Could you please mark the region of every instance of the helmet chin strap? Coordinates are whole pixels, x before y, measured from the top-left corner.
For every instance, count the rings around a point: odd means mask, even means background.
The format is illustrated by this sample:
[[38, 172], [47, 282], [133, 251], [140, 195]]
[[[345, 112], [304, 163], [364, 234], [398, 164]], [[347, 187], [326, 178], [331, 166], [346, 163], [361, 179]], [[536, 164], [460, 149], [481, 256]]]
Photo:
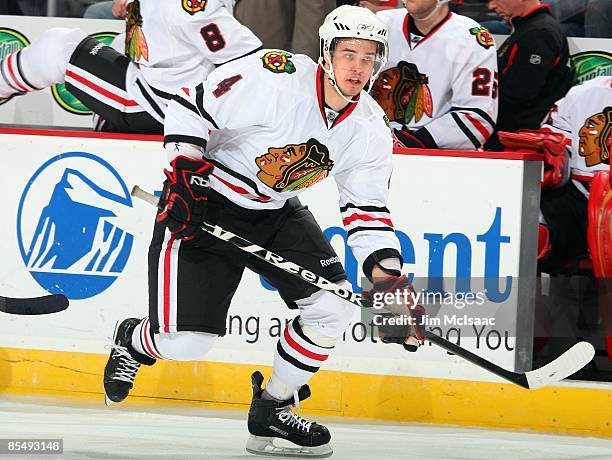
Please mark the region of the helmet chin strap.
[[323, 63], [324, 60], [323, 57], [319, 57], [318, 63], [319, 63], [326, 74], [329, 78], [330, 82], [332, 86], [341, 97], [344, 100], [349, 103], [356, 103], [357, 101], [349, 98], [343, 94], [338, 85], [336, 81], [333, 69], [333, 65], [331, 61], [331, 57], [329, 53], [325, 52], [325, 59], [329, 64], [329, 69], [327, 69]]

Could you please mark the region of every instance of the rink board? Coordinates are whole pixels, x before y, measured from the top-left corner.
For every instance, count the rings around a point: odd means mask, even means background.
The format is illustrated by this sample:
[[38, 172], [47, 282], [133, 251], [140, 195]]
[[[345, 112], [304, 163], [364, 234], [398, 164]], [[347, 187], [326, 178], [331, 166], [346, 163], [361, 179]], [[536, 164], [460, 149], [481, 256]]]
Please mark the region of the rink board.
[[[3, 153], [0, 177], [5, 190], [5, 221], [0, 230], [3, 263], [0, 267], [0, 295], [25, 297], [63, 291], [72, 299], [69, 310], [47, 317], [2, 316], [0, 325], [0, 389], [10, 392], [57, 392], [99, 396], [107, 343], [117, 319], [147, 314], [146, 255], [155, 210], [146, 204], [130, 200], [128, 191], [135, 183], [148, 190], [159, 190], [166, 157], [158, 138], [112, 135], [9, 130], [0, 131]], [[389, 205], [405, 259], [404, 270], [418, 277], [457, 276], [458, 271], [476, 278], [493, 273], [499, 276], [493, 308], [503, 306], [505, 325], [513, 327], [513, 332], [489, 328], [476, 335], [468, 331], [460, 337], [460, 344], [508, 368], [529, 368], [534, 286], [524, 281], [535, 275], [536, 225], [541, 163], [532, 155], [402, 151], [396, 157]], [[603, 411], [612, 396], [608, 387], [580, 388], [573, 384], [532, 392], [515, 388], [437, 348], [428, 345], [415, 354], [407, 354], [399, 347], [383, 345], [366, 336], [357, 311], [350, 329], [313, 383], [316, 390], [306, 409], [344, 416], [537, 429], [610, 435], [610, 414]], [[247, 273], [230, 308], [228, 335], [219, 340], [206, 363], [162, 363], [140, 372], [134, 396], [163, 400], [246, 406], [250, 399], [249, 373], [259, 367], [269, 375], [273, 348], [285, 321], [296, 314], [285, 307], [276, 294], [255, 275]], [[346, 244], [337, 206], [337, 192], [331, 180], [318, 185], [302, 195], [335, 248], [355, 289], [359, 288], [360, 271]], [[507, 298], [501, 298], [509, 282], [513, 284]], [[455, 243], [439, 245], [447, 237]]]

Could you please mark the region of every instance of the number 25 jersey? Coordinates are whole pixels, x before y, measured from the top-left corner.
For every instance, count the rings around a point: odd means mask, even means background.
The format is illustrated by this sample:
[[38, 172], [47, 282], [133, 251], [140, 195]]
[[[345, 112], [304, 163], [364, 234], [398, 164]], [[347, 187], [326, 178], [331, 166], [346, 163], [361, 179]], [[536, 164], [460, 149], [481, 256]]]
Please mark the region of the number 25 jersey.
[[449, 12], [447, 16], [425, 36], [419, 34], [405, 9], [383, 10], [376, 15], [389, 27], [389, 59], [383, 71], [374, 84], [371, 93], [384, 110], [394, 128], [410, 133], [421, 141], [426, 147], [452, 149], [478, 149], [493, 132], [497, 115], [497, 62], [495, 45], [489, 32], [470, 18]]

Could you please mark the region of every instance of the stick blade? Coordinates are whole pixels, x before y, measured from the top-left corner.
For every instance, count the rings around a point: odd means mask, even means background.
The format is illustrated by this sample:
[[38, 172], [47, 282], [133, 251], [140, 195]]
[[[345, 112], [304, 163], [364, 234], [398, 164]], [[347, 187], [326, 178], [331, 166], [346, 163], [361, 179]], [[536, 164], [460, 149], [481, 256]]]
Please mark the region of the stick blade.
[[526, 375], [529, 389], [537, 389], [554, 383], [562, 380], [573, 374], [581, 369], [592, 360], [595, 355], [595, 348], [588, 342], [583, 341], [576, 344], [552, 362], [538, 369], [527, 372]]
[[0, 297], [0, 311], [17, 315], [42, 315], [60, 312], [68, 308], [69, 304], [68, 298], [62, 294], [53, 294], [40, 297], [30, 298], [18, 298]]

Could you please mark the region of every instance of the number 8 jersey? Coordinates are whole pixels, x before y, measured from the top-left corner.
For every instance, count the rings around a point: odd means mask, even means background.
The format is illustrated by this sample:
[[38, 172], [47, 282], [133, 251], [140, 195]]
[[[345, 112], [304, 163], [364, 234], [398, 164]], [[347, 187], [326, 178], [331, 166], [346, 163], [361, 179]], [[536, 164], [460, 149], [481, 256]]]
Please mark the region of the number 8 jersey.
[[253, 52], [261, 48], [261, 42], [249, 29], [238, 22], [226, 8], [225, 3], [220, 0], [140, 0], [132, 3], [137, 4], [138, 8], [130, 8], [126, 26], [126, 51], [130, 58], [139, 64], [141, 73], [152, 88], [173, 94], [181, 87], [199, 83], [209, 73], [220, 65]]
[[404, 8], [378, 12], [378, 17], [389, 27], [389, 59], [383, 71], [373, 86], [371, 93], [384, 110], [393, 127], [398, 130], [397, 137], [407, 136], [414, 140], [413, 144], [429, 148], [462, 149], [479, 149], [493, 132], [497, 115], [497, 61], [495, 44], [489, 32], [470, 18], [449, 12], [447, 16], [425, 36], [420, 33]]

